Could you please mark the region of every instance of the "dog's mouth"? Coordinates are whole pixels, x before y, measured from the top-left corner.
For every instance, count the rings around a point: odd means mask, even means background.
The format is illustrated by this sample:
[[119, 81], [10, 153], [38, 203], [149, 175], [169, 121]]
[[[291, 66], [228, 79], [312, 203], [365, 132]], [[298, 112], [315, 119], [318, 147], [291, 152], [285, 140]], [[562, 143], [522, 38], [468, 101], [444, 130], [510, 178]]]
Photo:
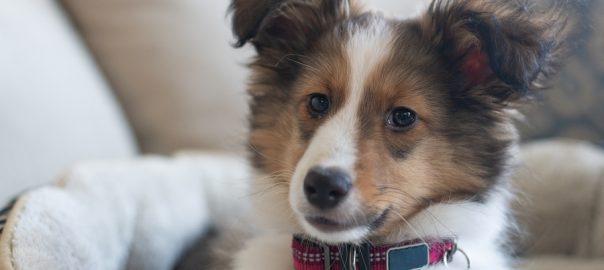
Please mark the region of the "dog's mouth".
[[368, 218], [352, 219], [352, 221], [340, 221], [328, 218], [321, 216], [306, 216], [305, 219], [308, 223], [320, 231], [326, 233], [342, 232], [358, 228], [368, 228], [374, 230], [382, 226], [388, 215], [391, 209], [388, 208], [379, 214]]

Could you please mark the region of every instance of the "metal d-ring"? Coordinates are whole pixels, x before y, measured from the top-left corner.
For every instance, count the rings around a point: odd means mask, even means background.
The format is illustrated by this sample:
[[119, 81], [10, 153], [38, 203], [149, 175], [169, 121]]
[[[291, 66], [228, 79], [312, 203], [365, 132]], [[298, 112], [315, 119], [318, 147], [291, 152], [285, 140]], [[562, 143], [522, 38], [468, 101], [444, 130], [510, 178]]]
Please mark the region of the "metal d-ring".
[[471, 269], [471, 262], [469, 257], [467, 253], [462, 249], [458, 248], [458, 251], [463, 254], [466, 260], [467, 266], [466, 270], [467, 269]]
[[443, 257], [443, 263], [446, 269], [447, 267], [448, 269], [448, 258], [450, 254], [450, 251], [446, 251]]
[[[457, 252], [458, 251], [465, 257], [467, 265], [467, 270], [471, 269], [471, 264], [470, 259], [466, 252], [459, 248], [457, 248]], [[448, 259], [447, 259], [449, 256], [451, 251], [446, 251], [443, 257], [443, 263], [446, 269], [447, 267], [448, 269]]]

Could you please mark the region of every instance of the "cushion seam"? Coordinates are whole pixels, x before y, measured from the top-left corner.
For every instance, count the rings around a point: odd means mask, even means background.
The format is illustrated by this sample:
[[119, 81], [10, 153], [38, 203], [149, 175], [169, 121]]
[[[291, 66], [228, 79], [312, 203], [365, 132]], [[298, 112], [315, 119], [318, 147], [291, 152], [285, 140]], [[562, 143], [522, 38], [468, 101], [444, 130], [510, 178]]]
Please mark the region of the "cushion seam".
[[[16, 270], [15, 261], [13, 255], [13, 237], [14, 229], [19, 219], [21, 211], [27, 198], [27, 194], [23, 194], [15, 199], [12, 203], [7, 209], [11, 209], [6, 212], [7, 216], [4, 228], [0, 236], [0, 257], [5, 257], [8, 259], [5, 265], [0, 264], [0, 270]], [[1, 269], [1, 267], [8, 267], [8, 269]]]

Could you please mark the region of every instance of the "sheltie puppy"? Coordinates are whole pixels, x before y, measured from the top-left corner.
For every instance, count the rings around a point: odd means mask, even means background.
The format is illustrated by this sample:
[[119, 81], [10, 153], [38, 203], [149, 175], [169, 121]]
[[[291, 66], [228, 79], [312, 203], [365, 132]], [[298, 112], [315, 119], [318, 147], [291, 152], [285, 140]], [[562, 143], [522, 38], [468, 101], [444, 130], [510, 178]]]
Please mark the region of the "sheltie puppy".
[[232, 267], [239, 270], [330, 269], [469, 269], [500, 270], [513, 268], [506, 246], [506, 234], [513, 223], [508, 214], [508, 202], [511, 197], [509, 182], [516, 154], [518, 135], [513, 123], [517, 115], [516, 108], [540, 90], [554, 73], [564, 49], [565, 15], [556, 7], [538, 8], [524, 1], [462, 0], [435, 0], [420, 17], [404, 20], [385, 16], [352, 0], [233, 0], [231, 6], [234, 32], [238, 40], [237, 46], [252, 44], [257, 54], [250, 65], [251, 77], [248, 90], [251, 105], [249, 145], [255, 176], [251, 184], [254, 216], [264, 230], [244, 245], [234, 256]]

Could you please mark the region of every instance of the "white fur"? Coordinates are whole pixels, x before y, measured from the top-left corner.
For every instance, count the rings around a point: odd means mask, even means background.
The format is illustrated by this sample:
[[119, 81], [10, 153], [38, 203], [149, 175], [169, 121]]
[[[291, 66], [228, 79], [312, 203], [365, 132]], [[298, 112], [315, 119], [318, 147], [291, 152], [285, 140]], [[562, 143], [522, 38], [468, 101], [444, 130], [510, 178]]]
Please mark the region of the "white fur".
[[[507, 219], [508, 200], [509, 194], [505, 191], [501, 190], [493, 192], [487, 202], [483, 203], [469, 202], [460, 202], [448, 204], [436, 204], [423, 211], [410, 222], [414, 232], [407, 231], [407, 235], [401, 235], [391, 241], [421, 237], [443, 237], [452, 236], [458, 239], [459, 247], [467, 253], [471, 261], [472, 269], [484, 269], [492, 270], [507, 269], [507, 259], [500, 250], [504, 246], [501, 240], [505, 239], [503, 233], [506, 229]], [[466, 265], [465, 259], [462, 254], [458, 253], [449, 269], [465, 269]]]

